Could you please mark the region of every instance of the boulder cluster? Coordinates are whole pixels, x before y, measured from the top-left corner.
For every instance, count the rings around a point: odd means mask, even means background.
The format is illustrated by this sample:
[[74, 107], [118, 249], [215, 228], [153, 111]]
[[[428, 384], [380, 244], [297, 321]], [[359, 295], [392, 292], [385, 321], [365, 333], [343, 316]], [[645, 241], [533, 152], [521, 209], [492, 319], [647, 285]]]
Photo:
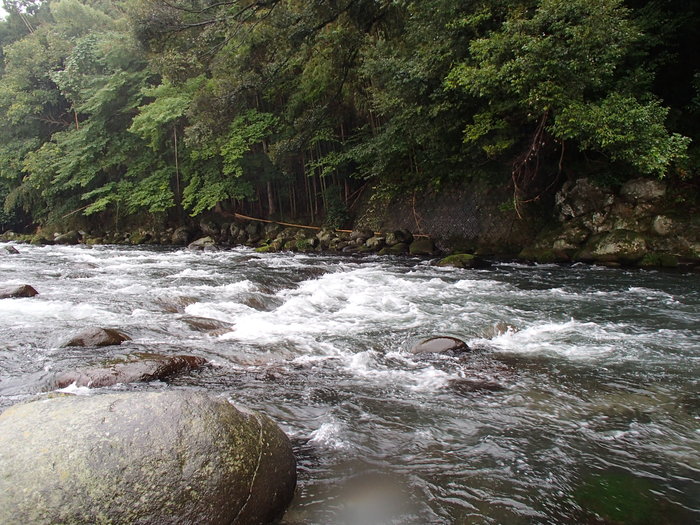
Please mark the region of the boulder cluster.
[[566, 183], [556, 196], [556, 208], [559, 226], [542, 231], [534, 244], [520, 252], [520, 258], [542, 262], [580, 262], [604, 264], [613, 266], [674, 267], [684, 263], [696, 264], [700, 257], [700, 221], [696, 215], [689, 223], [681, 217], [683, 210], [682, 196], [669, 194], [666, 184], [659, 180], [643, 178], [633, 179], [624, 184], [616, 191], [601, 186], [586, 178], [582, 178]]

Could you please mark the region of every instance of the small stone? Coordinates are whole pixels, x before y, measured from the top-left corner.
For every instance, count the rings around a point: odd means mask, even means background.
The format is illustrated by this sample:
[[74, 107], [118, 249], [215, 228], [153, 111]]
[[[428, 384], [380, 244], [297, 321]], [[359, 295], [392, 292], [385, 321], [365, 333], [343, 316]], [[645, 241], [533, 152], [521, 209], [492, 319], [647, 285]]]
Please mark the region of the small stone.
[[459, 355], [470, 351], [470, 349], [466, 343], [459, 339], [447, 336], [438, 336], [425, 339], [412, 347], [409, 353], [416, 354], [429, 354], [431, 353], [447, 355]]
[[125, 341], [131, 340], [128, 336], [114, 329], [96, 328], [89, 328], [72, 337], [72, 338], [62, 345], [64, 347], [100, 347], [105, 346], [118, 345]]

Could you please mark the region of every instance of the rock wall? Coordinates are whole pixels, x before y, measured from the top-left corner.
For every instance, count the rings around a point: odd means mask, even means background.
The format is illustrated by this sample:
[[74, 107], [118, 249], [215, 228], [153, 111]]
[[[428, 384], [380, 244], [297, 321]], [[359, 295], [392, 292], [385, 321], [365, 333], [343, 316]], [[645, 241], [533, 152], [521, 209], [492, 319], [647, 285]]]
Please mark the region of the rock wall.
[[545, 221], [542, 207], [530, 205], [520, 217], [512, 207], [512, 190], [506, 185], [489, 185], [485, 183], [477, 183], [467, 186], [446, 188], [439, 192], [424, 192], [391, 199], [374, 196], [368, 200], [359, 214], [355, 227], [359, 229], [367, 228], [376, 231], [408, 230], [414, 233], [423, 233], [431, 236], [440, 250], [447, 253], [462, 252], [502, 255], [514, 255], [533, 242]]
[[576, 261], [600, 263], [612, 265], [662, 266], [694, 265], [700, 262], [700, 219], [694, 195], [685, 195], [681, 192], [671, 192], [665, 183], [655, 179], [639, 178], [628, 181], [616, 191], [600, 187], [587, 178], [581, 178], [566, 183], [555, 197], [556, 223], [542, 231], [533, 244], [522, 251], [520, 257], [540, 262], [563, 262]]

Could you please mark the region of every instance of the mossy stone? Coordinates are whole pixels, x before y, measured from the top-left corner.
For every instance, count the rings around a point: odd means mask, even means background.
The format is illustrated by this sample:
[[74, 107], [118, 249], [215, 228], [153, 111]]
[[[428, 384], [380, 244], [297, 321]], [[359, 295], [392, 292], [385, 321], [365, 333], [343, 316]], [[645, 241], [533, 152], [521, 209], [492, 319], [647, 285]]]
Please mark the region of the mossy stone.
[[448, 256], [439, 261], [437, 265], [441, 267], [468, 268], [474, 268], [482, 265], [482, 261], [477, 257], [471, 254], [461, 253], [463, 254], [456, 254]]
[[270, 419], [260, 414], [238, 410], [226, 400], [197, 392], [179, 390], [163, 392], [137, 392], [53, 398], [12, 406], [0, 415], [0, 523], [21, 523], [120, 524], [135, 523], [233, 525], [270, 522], [280, 516], [293, 496], [296, 481], [295, 462], [289, 440]]

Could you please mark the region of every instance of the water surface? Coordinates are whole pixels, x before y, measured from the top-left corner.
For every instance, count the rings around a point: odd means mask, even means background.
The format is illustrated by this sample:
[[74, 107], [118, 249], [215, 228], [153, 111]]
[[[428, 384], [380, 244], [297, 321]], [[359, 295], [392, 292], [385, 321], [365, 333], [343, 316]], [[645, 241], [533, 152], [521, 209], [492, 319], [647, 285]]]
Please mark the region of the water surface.
[[[292, 438], [299, 463], [299, 489], [283, 524], [413, 524], [700, 523], [700, 275], [616, 269], [497, 263], [485, 270], [440, 269], [421, 259], [277, 254], [257, 254], [247, 249], [210, 253], [119, 247], [18, 247], [18, 255], [0, 257], [0, 286], [28, 283], [41, 293], [35, 298], [0, 300], [0, 409], [43, 393], [52, 375], [134, 352], [187, 353], [206, 357], [214, 366], [169, 381], [98, 389], [94, 394], [112, 390], [189, 388], [205, 390], [270, 414]], [[100, 349], [60, 348], [78, 330], [94, 325], [124, 330], [134, 340], [118, 347]], [[444, 334], [466, 340], [474, 352], [460, 357], [411, 355], [410, 349], [419, 339]]]

